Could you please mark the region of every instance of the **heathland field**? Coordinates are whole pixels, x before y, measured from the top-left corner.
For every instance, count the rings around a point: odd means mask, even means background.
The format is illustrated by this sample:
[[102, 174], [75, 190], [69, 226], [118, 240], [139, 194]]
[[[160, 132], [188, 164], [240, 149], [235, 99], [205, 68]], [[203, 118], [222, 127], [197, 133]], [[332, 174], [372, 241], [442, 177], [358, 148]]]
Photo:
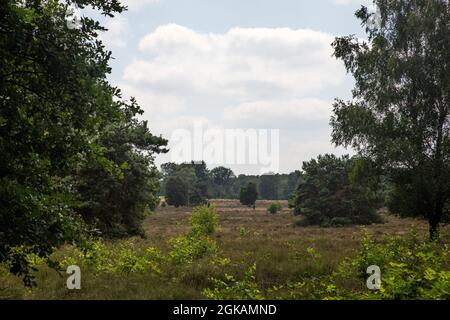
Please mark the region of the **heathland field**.
[[[415, 277], [423, 271], [426, 277], [442, 278], [442, 282], [432, 280], [432, 286], [442, 286], [421, 295], [439, 294], [442, 299], [449, 281], [448, 276], [449, 259], [447, 246], [450, 242], [450, 226], [442, 226], [442, 238], [435, 251], [431, 251], [427, 241], [428, 227], [425, 221], [399, 218], [384, 214], [385, 223], [363, 227], [356, 226], [331, 228], [305, 227], [294, 224], [296, 219], [287, 207], [287, 202], [281, 202], [283, 209], [274, 215], [267, 212], [270, 201], [258, 201], [255, 210], [241, 205], [237, 200], [212, 200], [217, 209], [218, 227], [201, 235], [192, 236], [193, 224], [189, 208], [161, 207], [144, 222], [146, 238], [93, 242], [93, 248], [84, 254], [69, 245], [59, 250], [52, 257], [62, 261], [60, 273], [50, 268], [37, 258], [33, 261], [37, 286], [30, 289], [24, 287], [21, 280], [0, 269], [0, 298], [49, 299], [202, 299], [209, 298], [230, 299], [267, 298], [282, 299], [365, 298], [395, 298], [395, 289], [386, 284], [386, 290], [372, 291], [367, 289], [365, 277], [361, 267], [374, 261], [386, 266], [390, 277], [400, 277], [407, 288], [409, 280], [402, 275], [421, 261], [424, 267], [411, 273], [410, 277]], [[68, 290], [66, 286], [67, 276], [64, 268], [73, 264], [81, 267], [81, 290]], [[408, 289], [402, 288], [403, 298], [408, 298]], [[377, 247], [383, 240], [386, 245]], [[366, 238], [361, 245], [361, 237]], [[383, 286], [383, 266], [381, 278]]]

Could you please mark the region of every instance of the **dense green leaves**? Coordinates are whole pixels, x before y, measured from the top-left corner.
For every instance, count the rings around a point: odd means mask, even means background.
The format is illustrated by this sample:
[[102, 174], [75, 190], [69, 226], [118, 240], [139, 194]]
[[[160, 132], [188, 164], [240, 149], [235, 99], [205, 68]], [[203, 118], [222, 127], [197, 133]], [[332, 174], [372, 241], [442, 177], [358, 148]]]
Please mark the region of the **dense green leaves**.
[[161, 165], [163, 178], [162, 184], [165, 191], [165, 195], [167, 200], [167, 204], [177, 206], [192, 206], [204, 204], [208, 196], [209, 172], [205, 162], [192, 162], [188, 163], [177, 164], [173, 163], [168, 163]]
[[[351, 159], [347, 156], [340, 158], [326, 154], [303, 164], [303, 169], [304, 173], [303, 178], [298, 187], [293, 203], [295, 213], [303, 216], [303, 223], [307, 225], [335, 226], [353, 224], [365, 224], [378, 223], [382, 221], [380, 217], [376, 212], [377, 195], [373, 187], [359, 182], [357, 169], [361, 160]], [[360, 180], [367, 181], [365, 178]]]
[[258, 193], [257, 191], [256, 184], [249, 182], [247, 186], [242, 188], [240, 192], [240, 203], [244, 205], [251, 206], [255, 207], [255, 203], [258, 197]]
[[[127, 103], [122, 100], [119, 90], [108, 83], [106, 77], [110, 70], [108, 63], [111, 55], [97, 38], [98, 32], [104, 30], [99, 23], [89, 18], [82, 18], [79, 27], [71, 28], [68, 20], [72, 19], [68, 9], [75, 4], [81, 7], [89, 5], [110, 16], [122, 12], [124, 8], [115, 0], [99, 0], [49, 1], [39, 0], [27, 1], [9, 0], [0, 2], [0, 222], [0, 262], [7, 262], [14, 274], [23, 275], [27, 286], [31, 283], [29, 265], [25, 257], [29, 252], [45, 259], [55, 248], [66, 242], [83, 243], [83, 236], [87, 230], [77, 210], [80, 200], [106, 201], [95, 193], [88, 197], [84, 194], [80, 199], [76, 189], [79, 182], [76, 177], [84, 163], [89, 163], [90, 177], [83, 182], [90, 180], [90, 190], [99, 189], [108, 178], [106, 173], [114, 174], [119, 171], [115, 166], [126, 162], [130, 171], [137, 170], [148, 173], [150, 162], [136, 152], [117, 150], [123, 147], [129, 150], [128, 141], [120, 141], [120, 133], [113, 130], [119, 126], [133, 127], [126, 139], [133, 140], [134, 146], [151, 154], [157, 152], [164, 141], [144, 134], [147, 129], [131, 120], [139, 108], [134, 102]], [[116, 153], [106, 150], [108, 144], [114, 148]], [[111, 186], [117, 190], [124, 191], [123, 186]], [[125, 181], [131, 175], [124, 174]], [[91, 222], [95, 217], [91, 217], [86, 221]], [[125, 165], [120, 170], [125, 172]]]
[[165, 186], [166, 190], [166, 196], [165, 196], [167, 204], [175, 206], [175, 207], [186, 206], [188, 202], [188, 186], [182, 178], [178, 177], [169, 177]]
[[102, 148], [102, 160], [106, 159], [106, 163], [97, 159], [89, 159], [79, 168], [74, 176], [74, 185], [79, 199], [81, 203], [77, 211], [81, 214], [86, 221], [98, 227], [102, 234], [106, 236], [118, 237], [130, 235], [142, 234], [141, 225], [149, 210], [154, 210], [159, 200], [155, 195], [159, 190], [158, 173], [153, 163], [152, 153], [165, 152], [164, 146], [168, 143], [163, 139], [152, 135], [148, 130], [146, 122], [138, 122], [134, 117], [139, 108], [135, 104], [125, 110], [126, 117], [119, 123], [108, 126], [101, 134], [97, 142]]
[[[381, 167], [394, 184], [395, 211], [403, 215], [417, 215], [427, 217], [430, 223], [430, 233], [433, 238], [436, 234], [439, 223], [444, 216], [450, 193], [450, 103], [449, 99], [450, 85], [450, 11], [448, 1], [442, 0], [421, 1], [417, 0], [399, 1], [375, 0], [379, 12], [378, 23], [371, 23], [375, 16], [366, 8], [361, 8], [356, 14], [366, 28], [368, 42], [360, 41], [352, 36], [337, 38], [333, 44], [335, 51], [335, 56], [343, 61], [347, 69], [354, 77], [356, 81], [352, 101], [335, 100], [334, 115], [330, 122], [333, 127], [333, 141], [337, 144], [354, 147]], [[413, 209], [408, 204], [412, 201], [420, 206]], [[416, 201], [413, 195], [418, 196], [420, 200]]]

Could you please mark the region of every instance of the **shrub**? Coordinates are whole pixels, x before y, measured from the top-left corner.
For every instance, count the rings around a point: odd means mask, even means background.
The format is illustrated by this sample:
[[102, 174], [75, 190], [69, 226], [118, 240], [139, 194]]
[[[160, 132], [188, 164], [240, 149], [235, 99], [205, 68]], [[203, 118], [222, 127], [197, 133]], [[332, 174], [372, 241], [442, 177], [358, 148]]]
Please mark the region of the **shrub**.
[[256, 264], [253, 264], [245, 273], [244, 277], [241, 281], [236, 280], [233, 276], [226, 274], [224, 280], [214, 278], [210, 278], [210, 280], [213, 284], [213, 288], [208, 288], [204, 289], [203, 294], [207, 299], [222, 300], [263, 300], [264, 296], [258, 286], [255, 275], [256, 271]]
[[64, 257], [60, 263], [63, 268], [75, 264], [84, 264], [91, 268], [96, 272], [100, 272], [123, 273], [127, 274], [131, 273], [151, 271], [157, 274], [161, 273], [159, 264], [165, 261], [164, 255], [154, 247], [148, 247], [143, 252], [137, 249], [135, 245], [132, 241], [126, 241], [120, 244], [118, 248], [113, 248], [109, 249], [105, 244], [99, 241], [94, 241], [90, 243], [89, 249], [83, 252], [74, 247], [66, 247]]
[[[336, 287], [335, 292], [328, 298], [391, 299], [450, 299], [450, 271], [446, 271], [449, 263], [449, 249], [447, 245], [436, 242], [430, 242], [419, 238], [414, 230], [406, 239], [395, 237], [388, 237], [379, 242], [374, 241], [367, 233], [363, 232], [360, 248], [355, 258], [344, 261], [329, 281]], [[381, 289], [377, 291], [352, 292], [338, 285], [346, 280], [358, 278], [363, 282], [368, 276], [365, 270], [372, 265], [378, 265], [381, 270]]]
[[211, 235], [216, 231], [218, 224], [218, 216], [214, 205], [210, 206], [205, 205], [203, 206], [198, 206], [192, 210], [192, 214], [189, 220], [190, 225], [190, 229], [188, 233], [171, 240], [172, 249], [169, 255], [172, 260], [177, 263], [190, 263], [197, 259], [213, 255], [217, 252], [217, 246], [215, 241], [208, 236]]
[[276, 214], [277, 212], [282, 210], [282, 206], [280, 202], [273, 202], [275, 203], [271, 203], [267, 209], [268, 212], [272, 214]]
[[204, 205], [193, 208], [191, 216], [189, 220], [190, 226], [190, 234], [194, 234], [209, 235], [213, 234], [215, 232], [218, 225], [218, 217], [215, 205], [209, 205], [211, 206]]
[[172, 261], [179, 264], [186, 264], [191, 263], [195, 260], [214, 255], [217, 251], [217, 247], [216, 242], [207, 236], [198, 234], [192, 235], [183, 235], [178, 237], [171, 240], [172, 249], [169, 254]]

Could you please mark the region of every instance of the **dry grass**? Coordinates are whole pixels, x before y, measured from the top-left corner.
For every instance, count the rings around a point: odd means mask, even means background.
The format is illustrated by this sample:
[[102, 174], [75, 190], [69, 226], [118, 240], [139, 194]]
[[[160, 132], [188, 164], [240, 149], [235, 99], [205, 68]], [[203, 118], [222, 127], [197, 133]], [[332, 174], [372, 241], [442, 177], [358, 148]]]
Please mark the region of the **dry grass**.
[[[358, 248], [361, 228], [356, 226], [338, 228], [298, 227], [293, 224], [294, 218], [287, 207], [287, 203], [282, 201], [284, 209], [275, 215], [268, 214], [266, 210], [271, 201], [258, 201], [256, 210], [242, 206], [235, 200], [215, 200], [220, 218], [220, 229], [214, 236], [219, 248], [219, 256], [229, 258], [232, 262], [224, 266], [212, 265], [210, 261], [197, 261], [190, 265], [166, 265], [162, 277], [145, 273], [124, 275], [104, 274], [96, 275], [88, 270], [82, 270], [82, 290], [72, 292], [65, 288], [66, 274], [59, 275], [54, 271], [43, 266], [37, 273], [38, 287], [32, 290], [23, 289], [20, 280], [5, 273], [0, 273], [0, 298], [53, 299], [202, 299], [201, 291], [209, 285], [209, 276], [220, 277], [225, 273], [233, 274], [238, 278], [244, 273], [248, 266], [256, 262], [258, 283], [263, 288], [269, 288], [273, 285], [298, 280], [303, 274], [329, 274], [345, 257], [352, 256]], [[144, 222], [147, 239], [135, 239], [136, 246], [141, 247], [155, 246], [166, 253], [169, 249], [169, 240], [187, 231], [190, 208], [180, 208], [166, 207], [159, 209]], [[414, 227], [425, 239], [429, 230], [425, 221], [412, 219], [402, 219], [385, 215], [386, 224], [367, 226], [368, 231], [376, 238], [381, 238], [385, 235], [405, 235]], [[312, 263], [305, 250], [312, 247], [321, 254], [320, 263]], [[450, 243], [450, 226], [444, 226], [442, 230], [445, 242]], [[117, 242], [109, 245], [116, 246]]]

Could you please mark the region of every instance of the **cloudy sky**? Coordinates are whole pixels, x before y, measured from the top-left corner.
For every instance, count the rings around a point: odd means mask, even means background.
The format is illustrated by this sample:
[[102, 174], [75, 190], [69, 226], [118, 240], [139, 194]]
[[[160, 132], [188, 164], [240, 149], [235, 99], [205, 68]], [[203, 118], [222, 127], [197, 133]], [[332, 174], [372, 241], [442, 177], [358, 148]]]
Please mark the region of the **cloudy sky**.
[[[280, 129], [279, 172], [289, 172], [301, 168], [302, 162], [323, 153], [332, 152], [339, 154], [351, 152], [340, 148], [335, 149], [331, 143], [329, 121], [334, 97], [349, 98], [353, 80], [346, 73], [342, 63], [333, 59], [330, 44], [336, 36], [351, 34], [363, 36], [362, 30], [353, 13], [365, 0], [123, 0], [129, 7], [129, 11], [117, 17], [103, 21], [109, 31], [101, 36], [113, 54], [111, 82], [121, 88], [125, 96], [135, 96], [145, 111], [144, 118], [148, 120], [153, 133], [160, 134], [170, 139], [174, 131], [181, 128], [191, 130], [194, 123], [201, 123], [205, 129]], [[237, 173], [260, 173], [258, 166], [227, 165]], [[169, 154], [156, 158], [157, 164], [173, 160], [173, 155]]]

